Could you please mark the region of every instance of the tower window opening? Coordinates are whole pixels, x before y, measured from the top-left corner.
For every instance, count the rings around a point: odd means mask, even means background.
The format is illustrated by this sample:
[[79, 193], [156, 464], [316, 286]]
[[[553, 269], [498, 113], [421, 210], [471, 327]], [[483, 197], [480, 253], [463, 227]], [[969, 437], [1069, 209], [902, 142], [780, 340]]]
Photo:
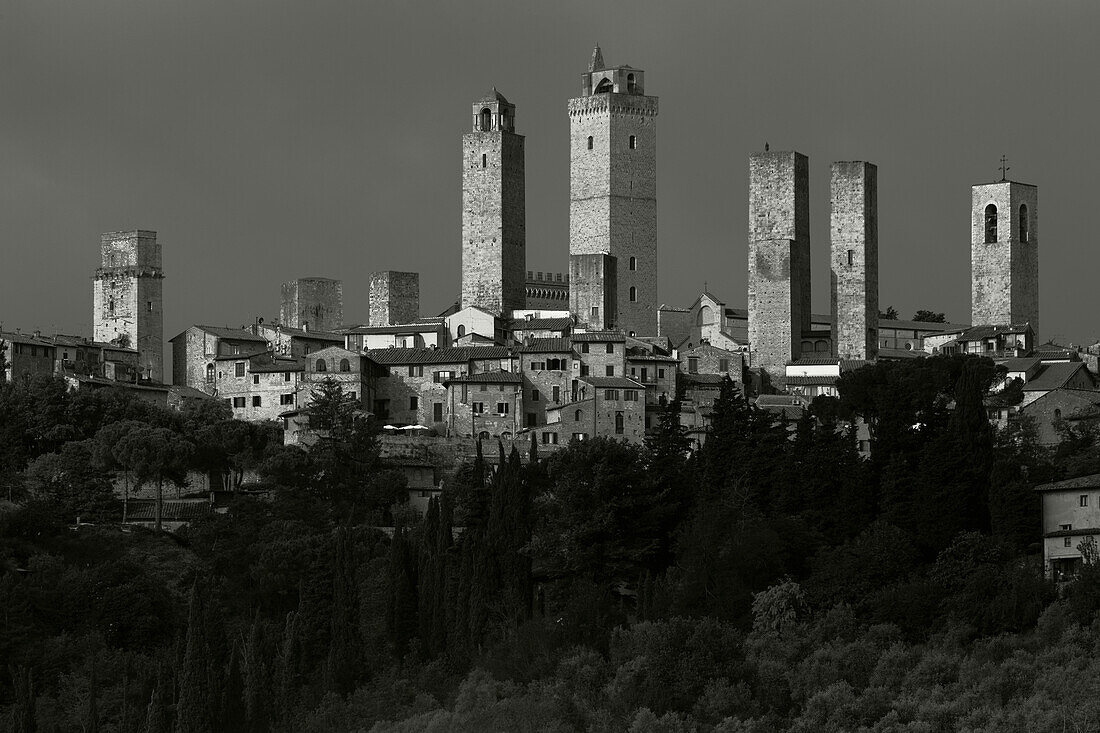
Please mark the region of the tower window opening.
[[483, 169], [488, 167], [487, 166], [487, 154], [482, 154], [481, 159], [481, 164]]
[[488, 107], [481, 110], [479, 126], [480, 131], [491, 131], [492, 127], [492, 112]]
[[1029, 239], [1029, 228], [1028, 213], [1026, 205], [1021, 205], [1019, 209], [1019, 239], [1021, 243], [1027, 243]]
[[985, 243], [995, 243], [998, 241], [997, 222], [997, 207], [993, 204], [989, 204], [985, 209], [984, 215], [985, 217]]
[[632, 94], [636, 93], [636, 82], [635, 75], [631, 73], [627, 77], [627, 87], [628, 93]]
[[587, 141], [587, 148], [588, 150], [592, 150], [594, 145], [594, 141], [593, 136], [588, 136]]
[[634, 135], [629, 135], [629, 149], [637, 149], [637, 137]]
[[629, 259], [629, 271], [637, 271], [637, 261], [636, 257], [632, 256]]
[[637, 289], [635, 286], [631, 286], [629, 290], [629, 302], [637, 302]]
[[595, 92], [596, 94], [612, 92], [613, 88], [612, 82], [609, 78], [604, 78], [597, 86]]
[[324, 359], [318, 359], [316, 362], [316, 372], [327, 372], [327, 364]]
[[854, 251], [849, 249], [847, 252], [847, 262], [848, 266], [852, 266], [853, 264]]

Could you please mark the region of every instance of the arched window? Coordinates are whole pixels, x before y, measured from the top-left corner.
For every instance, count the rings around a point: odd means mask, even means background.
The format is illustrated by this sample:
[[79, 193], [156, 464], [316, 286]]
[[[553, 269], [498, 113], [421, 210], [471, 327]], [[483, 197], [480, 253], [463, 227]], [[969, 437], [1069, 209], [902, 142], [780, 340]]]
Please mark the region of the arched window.
[[588, 150], [592, 150], [594, 145], [594, 141], [593, 136], [588, 136], [587, 139], [587, 148]]
[[466, 335], [466, 327], [463, 325], [459, 325], [457, 330], [457, 334], [460, 339]]
[[985, 243], [995, 243], [998, 241], [997, 222], [997, 207], [993, 204], [989, 204], [985, 209]]
[[637, 261], [636, 257], [629, 257], [629, 271], [637, 271]]
[[624, 416], [622, 412], [617, 412], [615, 418], [615, 430], [616, 434], [623, 434], [624, 432], [625, 423]]
[[340, 372], [350, 372], [350, 363], [347, 358], [343, 358], [340, 362]]
[[1019, 239], [1021, 243], [1027, 243], [1029, 239], [1029, 228], [1028, 213], [1026, 205], [1021, 205], [1019, 209]]
[[574, 421], [578, 422], [582, 420], [582, 410], [578, 409], [575, 412]]
[[637, 289], [634, 285], [629, 288], [629, 302], [637, 302]]
[[317, 359], [316, 364], [316, 372], [327, 372], [327, 365], [324, 359]]
[[215, 374], [215, 366], [211, 363], [206, 366], [206, 382], [213, 382]]
[[628, 93], [633, 94], [636, 92], [636, 82], [635, 75], [632, 73], [627, 75], [627, 87]]
[[486, 431], [481, 431], [478, 436], [479, 440], [487, 440], [491, 438], [490, 432]]
[[714, 321], [713, 310], [709, 305], [703, 305], [700, 309], [697, 318], [697, 326], [705, 326], [713, 324]]
[[479, 129], [482, 131], [491, 131], [492, 127], [492, 111], [488, 108], [483, 108], [480, 114]]
[[637, 149], [637, 137], [634, 135], [629, 135], [629, 149]]
[[598, 94], [603, 93], [607, 93], [613, 91], [612, 81], [608, 78], [604, 78], [597, 86], [595, 92]]

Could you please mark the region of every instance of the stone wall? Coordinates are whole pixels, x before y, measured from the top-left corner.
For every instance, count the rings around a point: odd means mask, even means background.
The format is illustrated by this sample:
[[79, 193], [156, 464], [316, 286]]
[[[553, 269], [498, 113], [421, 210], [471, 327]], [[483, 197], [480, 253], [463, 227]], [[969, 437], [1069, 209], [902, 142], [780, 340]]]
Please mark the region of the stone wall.
[[799, 356], [802, 331], [810, 329], [810, 273], [808, 183], [808, 158], [799, 152], [759, 152], [750, 157], [748, 299], [749, 325], [750, 367], [763, 369], [774, 380], [782, 378], [786, 362]]
[[582, 324], [591, 330], [604, 330], [617, 327], [617, 259], [612, 255], [598, 253], [594, 254], [570, 254], [569, 311], [576, 317], [578, 325]]
[[[1039, 332], [1038, 273], [1039, 257], [1037, 190], [1035, 186], [1008, 181], [972, 186], [972, 324], [977, 325], [989, 324], [1000, 325], [1029, 323], [1038, 338]], [[986, 209], [990, 204], [996, 207], [996, 242], [987, 242]], [[1021, 207], [1026, 207], [1026, 221], [1021, 219]]]
[[419, 274], [414, 272], [382, 271], [371, 273], [369, 277], [369, 288], [368, 297], [370, 326], [383, 326], [414, 323], [420, 316], [419, 309]]
[[308, 328], [317, 331], [334, 331], [343, 325], [342, 281], [326, 278], [300, 278], [283, 284], [281, 294], [280, 324], [293, 328]]
[[873, 359], [877, 353], [878, 336], [878, 233], [877, 210], [877, 166], [861, 161], [832, 163], [830, 189], [831, 306], [833, 355], [847, 359]]

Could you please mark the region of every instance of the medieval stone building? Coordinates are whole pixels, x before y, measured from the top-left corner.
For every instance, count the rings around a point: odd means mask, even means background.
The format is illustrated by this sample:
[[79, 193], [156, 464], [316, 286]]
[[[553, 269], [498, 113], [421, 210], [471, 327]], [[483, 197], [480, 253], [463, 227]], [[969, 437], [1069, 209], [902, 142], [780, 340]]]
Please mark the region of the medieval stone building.
[[872, 360], [877, 352], [878, 338], [878, 230], [877, 207], [877, 166], [861, 161], [832, 163], [830, 190], [831, 211], [830, 230], [831, 260], [831, 330], [833, 355], [845, 359]]
[[93, 341], [107, 342], [138, 350], [138, 374], [143, 379], [159, 382], [164, 380], [163, 359], [164, 338], [163, 331], [162, 267], [161, 250], [154, 231], [132, 230], [105, 233], [101, 235], [101, 264], [95, 273], [93, 283]]
[[1038, 268], [1038, 229], [1037, 188], [1032, 185], [1003, 180], [993, 183], [972, 186], [971, 256], [972, 266], [972, 324], [977, 325], [1004, 325], [1029, 323], [1034, 333], [1039, 334]]

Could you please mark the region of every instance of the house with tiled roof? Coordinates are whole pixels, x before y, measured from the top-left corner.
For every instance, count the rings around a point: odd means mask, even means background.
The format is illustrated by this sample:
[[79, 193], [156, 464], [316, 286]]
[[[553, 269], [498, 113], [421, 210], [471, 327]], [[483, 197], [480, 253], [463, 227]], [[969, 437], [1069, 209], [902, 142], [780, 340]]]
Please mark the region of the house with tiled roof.
[[586, 440], [598, 436], [604, 436], [621, 439], [633, 443], [643, 443], [646, 434], [644, 392], [646, 386], [635, 380], [623, 377], [607, 377], [589, 376], [580, 379], [577, 391], [568, 402], [548, 408], [546, 426], [534, 429], [540, 434], [539, 441], [545, 444], [567, 443], [571, 440]]
[[1044, 570], [1048, 578], [1058, 581], [1070, 580], [1080, 569], [1083, 562], [1082, 543], [1100, 541], [1100, 473], [1036, 486], [1034, 490], [1039, 493], [1041, 501], [1041, 522]]
[[447, 332], [446, 325], [443, 319], [425, 319], [414, 323], [378, 326], [355, 326], [344, 331], [346, 349], [354, 351], [363, 351], [386, 348], [427, 348], [451, 345]]
[[184, 385], [212, 394], [215, 387], [217, 370], [214, 363], [217, 358], [228, 356], [244, 357], [268, 351], [268, 340], [253, 329], [224, 327], [204, 325], [194, 325], [169, 340], [172, 347], [172, 366], [173, 384]]

